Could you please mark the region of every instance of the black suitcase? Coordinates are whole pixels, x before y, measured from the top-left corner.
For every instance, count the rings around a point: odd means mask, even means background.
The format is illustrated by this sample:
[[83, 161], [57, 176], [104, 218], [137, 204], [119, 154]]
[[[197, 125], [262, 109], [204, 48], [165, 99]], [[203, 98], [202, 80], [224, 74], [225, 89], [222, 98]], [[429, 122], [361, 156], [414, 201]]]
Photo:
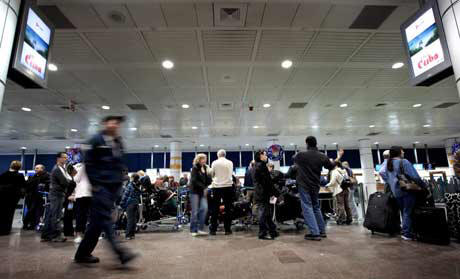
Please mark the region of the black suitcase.
[[413, 229], [415, 237], [418, 241], [429, 243], [442, 245], [446, 245], [450, 244], [450, 237], [445, 208], [425, 207], [421, 207], [419, 208], [415, 208], [413, 214]]
[[400, 215], [399, 208], [396, 201], [391, 193], [376, 192], [370, 195], [364, 223], [363, 225], [372, 232], [387, 233], [391, 235], [395, 234], [400, 233]]
[[291, 193], [286, 193], [281, 195], [281, 202], [277, 204], [276, 211], [276, 221], [280, 223], [287, 221], [299, 219], [303, 219], [303, 217], [301, 205], [300, 198], [295, 195]]

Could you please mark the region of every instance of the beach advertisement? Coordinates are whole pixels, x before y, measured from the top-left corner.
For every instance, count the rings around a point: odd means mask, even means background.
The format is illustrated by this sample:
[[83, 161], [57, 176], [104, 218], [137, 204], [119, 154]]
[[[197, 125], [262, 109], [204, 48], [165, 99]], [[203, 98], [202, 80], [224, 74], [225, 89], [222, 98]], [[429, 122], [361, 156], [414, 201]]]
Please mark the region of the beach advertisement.
[[38, 16], [31, 8], [29, 11], [25, 31], [24, 40], [20, 62], [29, 70], [43, 80], [45, 79], [45, 74], [49, 51], [49, 46], [51, 34], [51, 30]]
[[410, 25], [405, 29], [407, 42], [409, 49], [409, 53], [412, 64], [414, 75], [416, 77], [422, 74], [436, 66], [444, 62], [444, 54], [439, 36], [439, 30], [436, 24], [433, 9], [429, 9]]

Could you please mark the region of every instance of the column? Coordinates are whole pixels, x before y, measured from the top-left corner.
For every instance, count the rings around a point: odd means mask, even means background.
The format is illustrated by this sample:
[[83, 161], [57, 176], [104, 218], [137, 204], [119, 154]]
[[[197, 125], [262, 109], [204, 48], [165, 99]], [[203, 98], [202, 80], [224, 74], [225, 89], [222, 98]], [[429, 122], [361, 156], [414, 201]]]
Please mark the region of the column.
[[446, 154], [448, 159], [449, 171], [447, 174], [449, 176], [453, 176], [454, 174], [453, 166], [454, 160], [454, 158], [452, 152], [452, 147], [454, 143], [458, 142], [460, 139], [456, 138], [450, 138], [445, 140], [445, 146]]
[[452, 0], [438, 0], [438, 4], [439, 6], [448, 46], [451, 60], [452, 62], [455, 78], [458, 90], [460, 95], [460, 52], [458, 51], [460, 48], [460, 2]]
[[182, 158], [181, 143], [177, 141], [175, 141], [170, 143], [170, 166], [171, 176], [173, 176], [175, 181], [179, 181], [182, 168]]
[[35, 168], [37, 161], [38, 153], [38, 149], [35, 149], [34, 153], [33, 162], [32, 168], [35, 169]]
[[370, 194], [376, 192], [376, 181], [374, 173], [374, 166], [372, 152], [371, 143], [371, 139], [360, 139], [359, 142], [359, 147], [361, 166], [363, 174], [363, 181], [364, 185], [363, 186], [365, 196], [366, 195], [366, 199], [368, 199]]
[[6, 83], [7, 79], [7, 75], [11, 57], [13, 44], [15, 35], [18, 16], [21, 0], [0, 0], [0, 111], [2, 110], [2, 106]]

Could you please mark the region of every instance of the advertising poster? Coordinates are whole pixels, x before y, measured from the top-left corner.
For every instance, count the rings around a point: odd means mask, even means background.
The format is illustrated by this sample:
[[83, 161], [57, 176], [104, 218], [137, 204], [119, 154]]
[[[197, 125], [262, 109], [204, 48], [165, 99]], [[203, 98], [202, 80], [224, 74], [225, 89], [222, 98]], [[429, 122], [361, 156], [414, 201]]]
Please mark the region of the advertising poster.
[[45, 79], [45, 74], [49, 50], [49, 46], [51, 34], [51, 30], [38, 16], [31, 8], [29, 10], [22, 51], [21, 58], [20, 60], [23, 65], [32, 72], [43, 80]]
[[429, 9], [410, 25], [405, 30], [410, 57], [414, 74], [415, 78], [416, 77], [444, 62], [444, 54], [439, 34], [439, 30], [436, 23], [433, 9]]

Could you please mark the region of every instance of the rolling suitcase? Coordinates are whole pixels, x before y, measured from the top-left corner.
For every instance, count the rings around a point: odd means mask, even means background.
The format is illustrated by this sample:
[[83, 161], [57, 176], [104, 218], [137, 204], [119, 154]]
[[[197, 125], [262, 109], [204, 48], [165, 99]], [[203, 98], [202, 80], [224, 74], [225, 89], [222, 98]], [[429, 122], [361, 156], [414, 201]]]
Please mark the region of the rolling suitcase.
[[449, 227], [451, 235], [459, 241], [460, 241], [460, 193], [446, 193], [445, 196]]
[[424, 207], [415, 208], [413, 214], [413, 229], [415, 237], [418, 241], [435, 244], [444, 245], [448, 245], [450, 242], [450, 237], [448, 225], [447, 221], [446, 208]]
[[376, 192], [370, 195], [364, 223], [363, 225], [374, 234], [374, 232], [387, 233], [391, 235], [395, 234], [400, 233], [400, 215], [399, 208], [396, 201], [391, 193]]

